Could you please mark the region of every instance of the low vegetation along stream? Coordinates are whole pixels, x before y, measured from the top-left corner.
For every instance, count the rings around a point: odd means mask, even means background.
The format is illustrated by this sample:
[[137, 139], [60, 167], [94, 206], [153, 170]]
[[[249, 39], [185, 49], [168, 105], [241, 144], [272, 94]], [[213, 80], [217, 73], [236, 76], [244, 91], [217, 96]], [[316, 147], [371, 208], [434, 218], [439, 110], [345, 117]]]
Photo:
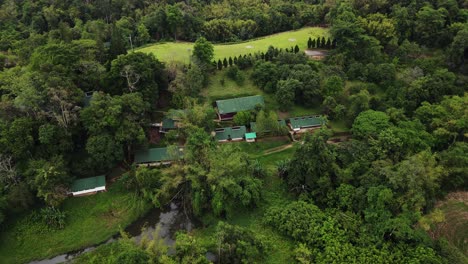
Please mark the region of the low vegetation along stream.
[[[174, 239], [174, 235], [177, 231], [182, 230], [191, 231], [195, 224], [194, 221], [182, 211], [176, 203], [172, 203], [162, 210], [158, 208], [155, 208], [150, 211], [143, 217], [134, 222], [124, 230], [128, 235], [137, 241], [141, 240], [142, 237], [147, 236], [151, 239], [159, 225], [158, 235], [164, 239], [165, 243], [169, 248], [169, 252], [173, 251]], [[76, 251], [69, 252], [49, 259], [29, 262], [31, 264], [55, 264], [69, 261], [87, 252], [94, 250], [99, 245], [95, 245]], [[120, 235], [117, 234], [102, 244], [110, 243], [118, 239]]]

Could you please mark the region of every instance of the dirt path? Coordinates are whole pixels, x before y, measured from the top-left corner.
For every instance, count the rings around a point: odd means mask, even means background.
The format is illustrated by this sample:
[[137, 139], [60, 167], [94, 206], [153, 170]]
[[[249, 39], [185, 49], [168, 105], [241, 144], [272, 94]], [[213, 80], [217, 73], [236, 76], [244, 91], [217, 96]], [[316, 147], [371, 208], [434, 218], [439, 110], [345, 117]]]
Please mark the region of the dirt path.
[[284, 145], [277, 147], [266, 150], [263, 153], [263, 155], [267, 155], [283, 151], [284, 150], [288, 149], [293, 147], [293, 145], [291, 142], [290, 144]]

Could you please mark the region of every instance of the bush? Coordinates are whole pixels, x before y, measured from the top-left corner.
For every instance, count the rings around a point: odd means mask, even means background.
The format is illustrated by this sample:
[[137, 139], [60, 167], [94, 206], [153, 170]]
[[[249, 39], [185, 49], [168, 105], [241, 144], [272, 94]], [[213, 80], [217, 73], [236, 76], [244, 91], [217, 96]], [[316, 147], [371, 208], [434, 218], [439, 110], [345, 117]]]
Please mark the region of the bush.
[[240, 126], [243, 125], [247, 125], [253, 120], [251, 112], [247, 111], [242, 111], [240, 112], [239, 112], [235, 115], [233, 120], [235, 124]]
[[242, 71], [240, 71], [238, 67], [234, 65], [234, 66], [228, 68], [226, 74], [226, 76], [234, 81], [239, 85], [243, 85], [244, 81], [245, 81], [245, 77]]
[[65, 225], [66, 214], [58, 209], [59, 208], [51, 207], [48, 207], [41, 209], [40, 215], [43, 222], [50, 227], [54, 228], [55, 229], [62, 229], [66, 226]]
[[223, 222], [219, 222], [216, 228], [216, 240], [218, 243], [217, 247], [219, 255], [218, 256], [219, 263], [261, 263], [261, 261], [265, 255], [266, 247], [263, 241], [258, 238], [253, 232], [244, 228], [237, 226], [228, 224]]

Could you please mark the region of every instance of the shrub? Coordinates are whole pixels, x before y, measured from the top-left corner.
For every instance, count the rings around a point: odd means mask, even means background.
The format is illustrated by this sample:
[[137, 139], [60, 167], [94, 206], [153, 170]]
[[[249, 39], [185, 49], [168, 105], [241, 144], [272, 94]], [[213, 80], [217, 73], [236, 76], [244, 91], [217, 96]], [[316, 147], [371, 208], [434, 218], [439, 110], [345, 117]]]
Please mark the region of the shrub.
[[239, 85], [243, 85], [244, 81], [245, 81], [245, 77], [242, 71], [240, 71], [238, 67], [235, 65], [233, 66], [228, 68], [226, 74], [226, 76], [234, 81]]
[[54, 228], [55, 229], [62, 229], [66, 226], [65, 225], [66, 214], [58, 209], [59, 208], [51, 207], [42, 208], [40, 214], [43, 222], [50, 227]]

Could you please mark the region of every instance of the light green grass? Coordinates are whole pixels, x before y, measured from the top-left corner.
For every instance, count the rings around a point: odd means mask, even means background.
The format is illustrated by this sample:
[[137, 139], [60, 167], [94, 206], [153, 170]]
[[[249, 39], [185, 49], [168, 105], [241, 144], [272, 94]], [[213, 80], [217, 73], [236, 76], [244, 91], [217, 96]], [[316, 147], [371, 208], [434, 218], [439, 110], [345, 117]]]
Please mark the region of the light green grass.
[[[320, 37], [328, 37], [329, 34], [327, 29], [316, 27], [309, 27], [294, 31], [288, 31], [249, 41], [233, 44], [214, 44], [214, 54], [216, 60], [240, 55], [258, 52], [265, 52], [268, 48], [271, 45], [278, 48], [289, 48], [292, 46], [298, 45], [301, 50], [307, 49], [307, 42], [309, 37], [315, 38]], [[172, 42], [170, 43], [161, 43], [148, 46], [135, 50], [147, 53], [152, 53], [160, 60], [166, 62], [177, 62], [188, 63], [193, 47], [193, 43], [187, 42]]]
[[110, 187], [109, 191], [90, 196], [69, 198], [64, 202], [63, 209], [67, 216], [67, 222], [64, 229], [47, 231], [47, 227], [40, 222], [32, 220], [27, 216], [19, 218], [0, 235], [0, 263], [24, 263], [36, 259], [44, 259], [75, 250], [80, 249], [103, 242], [146, 213], [150, 205], [137, 199], [134, 195], [125, 190], [118, 182]]

